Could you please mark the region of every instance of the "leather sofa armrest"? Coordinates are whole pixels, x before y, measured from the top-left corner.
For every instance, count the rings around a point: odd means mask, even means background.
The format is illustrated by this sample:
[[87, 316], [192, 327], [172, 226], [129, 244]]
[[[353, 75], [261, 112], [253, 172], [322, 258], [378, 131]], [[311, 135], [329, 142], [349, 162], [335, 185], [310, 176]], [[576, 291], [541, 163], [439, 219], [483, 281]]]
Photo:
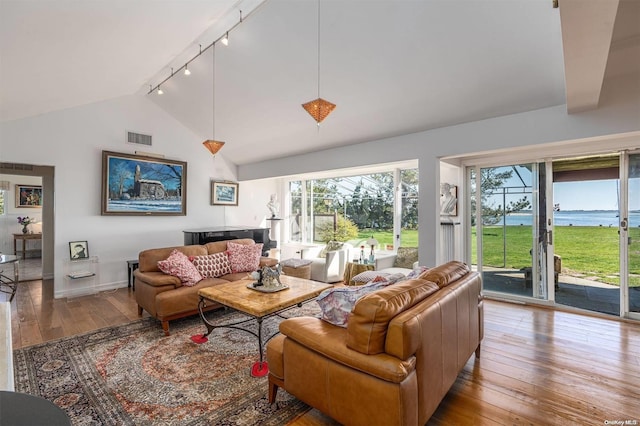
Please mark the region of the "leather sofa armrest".
[[143, 283], [152, 286], [157, 287], [169, 285], [174, 285], [176, 288], [182, 286], [182, 284], [179, 278], [166, 274], [162, 272], [142, 272], [139, 270], [135, 270], [134, 274], [136, 281], [136, 285]]
[[[333, 325], [318, 318], [310, 317], [298, 317], [285, 320], [279, 325], [280, 333], [324, 357], [349, 367], [390, 382], [400, 383], [414, 370], [416, 361], [414, 355], [403, 361], [385, 353], [373, 355], [368, 355], [352, 350], [346, 346], [347, 330]], [[285, 370], [286, 368], [286, 355], [285, 357]]]

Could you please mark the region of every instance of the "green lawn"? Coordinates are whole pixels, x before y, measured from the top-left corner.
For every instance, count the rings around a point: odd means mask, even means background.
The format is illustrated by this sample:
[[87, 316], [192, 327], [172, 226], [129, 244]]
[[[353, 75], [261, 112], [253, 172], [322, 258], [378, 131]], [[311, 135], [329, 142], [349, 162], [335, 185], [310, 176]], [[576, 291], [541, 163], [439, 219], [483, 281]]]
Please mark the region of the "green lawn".
[[[617, 227], [595, 227], [561, 226], [554, 228], [554, 252], [562, 258], [562, 272], [568, 275], [593, 279], [610, 284], [619, 285], [619, 243]], [[532, 231], [531, 226], [507, 226], [506, 231], [506, 239], [503, 240], [503, 226], [484, 226], [483, 231], [483, 261], [486, 266], [503, 267], [518, 269], [531, 265]], [[632, 244], [630, 248], [630, 286], [640, 286], [640, 229], [631, 229]], [[357, 239], [349, 241], [355, 245], [365, 244], [366, 239], [373, 235], [381, 245], [393, 244], [393, 231], [380, 231], [362, 230]], [[418, 247], [418, 230], [402, 231], [402, 245]], [[472, 231], [472, 260], [476, 263], [476, 227]], [[503, 248], [506, 243], [506, 254]]]
[[[372, 236], [380, 243], [381, 247], [383, 247], [394, 242], [393, 231], [365, 230], [361, 230], [359, 233], [358, 238], [350, 241], [351, 244], [357, 245], [359, 244], [366, 245], [366, 240]], [[408, 247], [418, 247], [418, 230], [403, 230], [401, 235], [402, 245]]]

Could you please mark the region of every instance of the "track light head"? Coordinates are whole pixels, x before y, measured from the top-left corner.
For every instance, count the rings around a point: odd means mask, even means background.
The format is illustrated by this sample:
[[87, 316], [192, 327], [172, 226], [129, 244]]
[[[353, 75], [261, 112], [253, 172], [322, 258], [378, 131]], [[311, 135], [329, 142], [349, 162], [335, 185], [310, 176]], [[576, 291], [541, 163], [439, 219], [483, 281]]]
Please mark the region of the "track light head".
[[158, 92], [157, 90], [158, 95], [160, 95], [164, 94], [163, 90], [159, 87], [161, 86], [158, 86]]
[[223, 45], [228, 46], [229, 42], [228, 36], [228, 32], [227, 31], [221, 40], [221, 41]]
[[188, 67], [186, 63], [185, 66], [184, 75], [189, 76], [187, 75], [191, 75], [191, 73], [188, 69]]

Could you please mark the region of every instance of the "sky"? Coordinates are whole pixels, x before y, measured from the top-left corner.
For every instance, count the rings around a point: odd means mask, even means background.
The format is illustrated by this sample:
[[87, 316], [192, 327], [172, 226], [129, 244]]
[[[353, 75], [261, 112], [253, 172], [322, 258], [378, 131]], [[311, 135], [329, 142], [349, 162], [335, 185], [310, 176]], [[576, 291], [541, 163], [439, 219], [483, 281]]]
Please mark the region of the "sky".
[[595, 181], [563, 182], [554, 183], [554, 204], [559, 203], [562, 210], [618, 210], [618, 195], [617, 180], [599, 180]]
[[[554, 199], [553, 204], [560, 204], [561, 210], [618, 210], [618, 180], [614, 179], [602, 180], [553, 183]], [[640, 211], [640, 177], [633, 177], [629, 180], [629, 210]], [[506, 186], [522, 187], [523, 183], [531, 186], [532, 179], [530, 171], [524, 167], [517, 167], [520, 177], [516, 173], [506, 182]], [[523, 197], [515, 194], [507, 200], [513, 200]], [[501, 205], [501, 196], [495, 201]], [[531, 201], [530, 195], [526, 198]]]

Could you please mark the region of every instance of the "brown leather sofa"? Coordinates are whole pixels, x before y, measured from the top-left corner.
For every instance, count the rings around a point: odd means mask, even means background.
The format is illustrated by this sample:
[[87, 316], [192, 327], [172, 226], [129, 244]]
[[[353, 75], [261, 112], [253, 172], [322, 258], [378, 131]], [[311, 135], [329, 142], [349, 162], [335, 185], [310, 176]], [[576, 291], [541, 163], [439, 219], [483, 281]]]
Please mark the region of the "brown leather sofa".
[[[139, 268], [134, 272], [135, 280], [135, 294], [139, 316], [145, 310], [152, 316], [161, 321], [165, 335], [169, 335], [169, 321], [197, 314], [199, 301], [198, 290], [222, 283], [238, 280], [247, 277], [247, 272], [234, 273], [215, 278], [205, 278], [194, 286], [184, 286], [178, 278], [164, 273], [157, 267], [157, 262], [167, 258], [175, 248], [188, 256], [198, 256], [227, 251], [227, 241], [219, 241], [200, 245], [195, 245], [161, 248], [145, 250], [139, 253]], [[278, 263], [276, 259], [261, 257], [260, 266], [272, 266]], [[233, 243], [244, 244], [256, 244], [252, 239], [234, 239]], [[222, 306], [211, 302], [204, 310], [206, 311], [216, 309]]]
[[318, 318], [301, 317], [284, 320], [280, 325], [280, 334], [270, 341], [267, 348], [267, 358], [269, 366], [269, 401], [274, 402], [278, 386], [339, 422], [348, 425], [425, 425], [472, 354], [480, 355], [480, 345], [483, 335], [483, 304], [481, 294], [481, 277], [461, 262], [451, 262], [429, 270], [419, 278], [400, 282], [361, 297], [352, 310], [346, 328], [335, 326]]

